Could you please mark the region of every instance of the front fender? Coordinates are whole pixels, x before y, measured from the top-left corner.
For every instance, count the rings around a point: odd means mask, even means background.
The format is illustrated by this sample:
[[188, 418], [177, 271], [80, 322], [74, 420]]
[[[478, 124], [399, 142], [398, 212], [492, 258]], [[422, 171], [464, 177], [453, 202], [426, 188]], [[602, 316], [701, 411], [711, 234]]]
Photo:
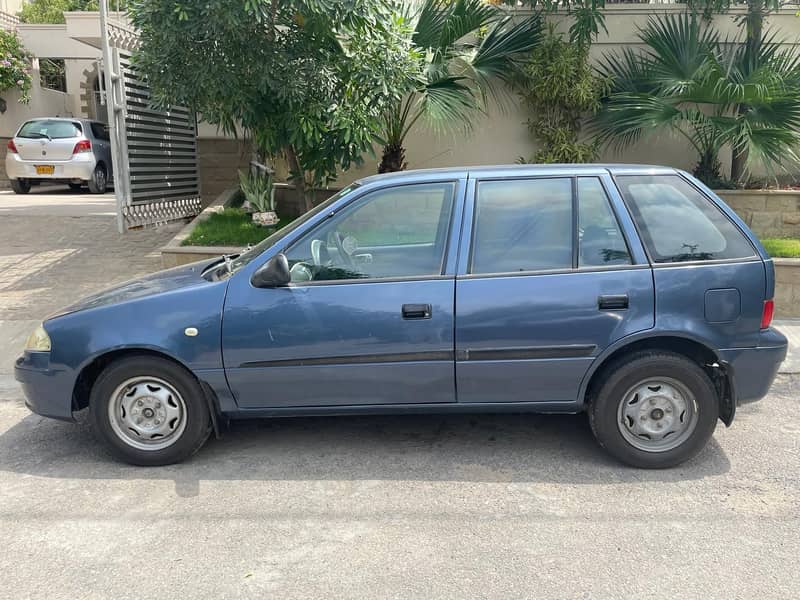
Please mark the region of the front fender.
[[[57, 368], [65, 368], [78, 372], [98, 357], [109, 352], [130, 349], [145, 349], [165, 354], [190, 369], [222, 369], [221, 338], [221, 316], [227, 282], [208, 282], [201, 285], [192, 286], [160, 294], [78, 311], [54, 318], [45, 322], [45, 328], [51, 339], [51, 365]], [[185, 331], [189, 326], [197, 329], [197, 336], [187, 336]]]

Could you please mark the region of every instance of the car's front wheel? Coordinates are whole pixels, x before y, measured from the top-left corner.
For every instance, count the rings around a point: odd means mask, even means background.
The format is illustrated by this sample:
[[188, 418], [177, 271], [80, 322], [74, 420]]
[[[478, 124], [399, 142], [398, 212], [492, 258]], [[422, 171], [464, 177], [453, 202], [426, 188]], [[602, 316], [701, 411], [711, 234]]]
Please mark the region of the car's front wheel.
[[204, 444], [211, 430], [208, 408], [200, 385], [191, 373], [168, 360], [149, 356], [134, 356], [114, 362], [103, 371], [92, 388], [90, 400], [90, 413], [95, 429], [117, 458], [135, 465], [156, 466], [179, 462], [191, 456]]
[[713, 434], [719, 414], [718, 397], [713, 383], [701, 367], [684, 356], [667, 352], [641, 352], [619, 361], [606, 372], [589, 407], [589, 418], [596, 439], [608, 452], [623, 462], [641, 468], [668, 468], [679, 464], [695, 456], [706, 444]]
[[26, 194], [31, 190], [31, 185], [29, 181], [25, 179], [11, 179], [11, 186], [13, 191], [17, 194]]

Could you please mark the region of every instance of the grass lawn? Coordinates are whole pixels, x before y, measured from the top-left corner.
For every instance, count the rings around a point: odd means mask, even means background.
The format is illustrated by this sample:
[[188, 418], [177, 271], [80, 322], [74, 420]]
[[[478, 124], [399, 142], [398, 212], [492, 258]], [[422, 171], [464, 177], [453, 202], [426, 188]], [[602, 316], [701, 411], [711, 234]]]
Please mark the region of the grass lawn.
[[187, 239], [182, 242], [182, 246], [229, 246], [244, 247], [250, 244], [256, 244], [290, 221], [282, 219], [276, 227], [264, 227], [256, 225], [252, 222], [250, 214], [238, 208], [227, 208], [219, 213], [212, 214], [208, 219], [198, 224]]
[[766, 238], [761, 240], [762, 244], [770, 255], [774, 257], [800, 258], [800, 239], [796, 238]]

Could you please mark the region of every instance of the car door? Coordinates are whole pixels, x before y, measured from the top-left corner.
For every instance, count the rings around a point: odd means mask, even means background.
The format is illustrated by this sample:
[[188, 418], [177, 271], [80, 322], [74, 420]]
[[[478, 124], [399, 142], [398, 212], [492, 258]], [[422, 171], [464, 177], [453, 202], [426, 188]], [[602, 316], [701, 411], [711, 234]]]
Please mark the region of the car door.
[[555, 171], [553, 176], [530, 178], [484, 177], [469, 184], [465, 214], [465, 229], [471, 233], [461, 246], [456, 291], [456, 376], [459, 403], [526, 402], [575, 403], [580, 383], [596, 356], [616, 340], [654, 325], [654, 298], [652, 272], [613, 182], [605, 171], [590, 172], [584, 177], [573, 177], [566, 171]]
[[453, 231], [453, 219], [461, 217], [465, 182], [455, 179], [398, 185], [353, 192], [353, 200], [298, 235], [283, 249], [291, 268], [292, 282], [287, 288], [255, 289], [247, 277], [232, 277], [224, 310], [222, 342], [227, 380], [240, 408], [440, 403], [454, 402], [454, 286], [456, 237]]

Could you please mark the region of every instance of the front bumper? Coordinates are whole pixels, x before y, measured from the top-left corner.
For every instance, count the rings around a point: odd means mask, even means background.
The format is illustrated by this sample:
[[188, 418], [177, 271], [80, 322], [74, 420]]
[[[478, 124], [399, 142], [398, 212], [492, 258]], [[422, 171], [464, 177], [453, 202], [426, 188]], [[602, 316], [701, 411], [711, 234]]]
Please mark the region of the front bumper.
[[17, 359], [14, 371], [15, 379], [20, 382], [26, 399], [26, 406], [33, 412], [46, 417], [62, 420], [73, 421], [72, 396], [75, 380], [73, 373], [69, 370], [51, 368], [49, 352], [26, 352], [23, 356]]
[[758, 347], [752, 348], [746, 348], [724, 349], [719, 351], [720, 357], [726, 364], [737, 405], [754, 402], [766, 396], [778, 372], [780, 366], [786, 356], [788, 344], [785, 336], [776, 330], [769, 329], [762, 332]]
[[[96, 164], [96, 157], [91, 153], [79, 153], [75, 155], [68, 161], [48, 161], [45, 156], [40, 160], [23, 160], [16, 154], [9, 152], [6, 154], [5, 165], [6, 173], [9, 179], [56, 180], [79, 179], [87, 182], [91, 177]], [[51, 165], [55, 168], [53, 174], [43, 175], [36, 173], [36, 165]]]

